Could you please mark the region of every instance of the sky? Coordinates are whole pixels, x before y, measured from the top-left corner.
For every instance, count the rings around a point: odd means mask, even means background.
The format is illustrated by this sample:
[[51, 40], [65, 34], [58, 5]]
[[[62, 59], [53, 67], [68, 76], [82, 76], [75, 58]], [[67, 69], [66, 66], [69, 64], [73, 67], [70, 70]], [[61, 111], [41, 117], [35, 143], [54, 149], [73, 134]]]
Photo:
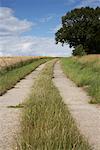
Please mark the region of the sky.
[[56, 45], [55, 42], [55, 33], [61, 26], [61, 17], [64, 15], [69, 11], [75, 8], [83, 7], [87, 6], [94, 7], [100, 6], [100, 0], [0, 0], [0, 56], [13, 56], [17, 55], [22, 56], [30, 55], [37, 56], [70, 56], [73, 50], [69, 48], [69, 45], [62, 46], [61, 44]]

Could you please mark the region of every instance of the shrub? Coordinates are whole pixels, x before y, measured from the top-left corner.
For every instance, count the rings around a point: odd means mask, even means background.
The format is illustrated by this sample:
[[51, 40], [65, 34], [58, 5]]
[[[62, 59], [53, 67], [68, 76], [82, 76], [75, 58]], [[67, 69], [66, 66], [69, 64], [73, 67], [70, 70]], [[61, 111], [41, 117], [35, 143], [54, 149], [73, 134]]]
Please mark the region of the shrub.
[[86, 55], [85, 49], [84, 49], [82, 44], [80, 44], [77, 46], [76, 47], [73, 51], [73, 55], [76, 56], [77, 55], [81, 56]]

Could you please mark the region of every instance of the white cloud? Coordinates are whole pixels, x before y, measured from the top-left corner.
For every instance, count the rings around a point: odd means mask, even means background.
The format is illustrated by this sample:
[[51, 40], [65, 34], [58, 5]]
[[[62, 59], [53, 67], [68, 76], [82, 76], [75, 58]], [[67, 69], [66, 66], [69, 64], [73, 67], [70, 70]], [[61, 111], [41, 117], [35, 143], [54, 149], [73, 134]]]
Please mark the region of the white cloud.
[[93, 7], [100, 6], [100, 0], [81, 0], [80, 4], [76, 6], [79, 7], [84, 7], [88, 6]]
[[[63, 47], [60, 45], [56, 45], [54, 39], [55, 38], [45, 37], [38, 37], [26, 36], [20, 35], [24, 32], [28, 31], [34, 24], [26, 20], [21, 20], [14, 16], [14, 13], [12, 9], [3, 7], [0, 7], [0, 56], [6, 56], [23, 55], [46, 56], [67, 56], [71, 55], [71, 49], [67, 46]], [[53, 18], [49, 17], [47, 18], [45, 18], [44, 21], [48, 21]]]
[[54, 16], [52, 15], [48, 16], [45, 17], [41, 18], [40, 19], [39, 21], [40, 23], [44, 23], [48, 22], [54, 18]]
[[11, 37], [6, 37], [6, 40], [5, 37], [0, 38], [0, 46], [1, 44], [0, 51], [0, 55], [25, 55], [46, 56], [67, 56], [71, 55], [71, 49], [67, 46], [62, 47], [59, 43], [59, 45], [56, 45], [54, 40], [53, 38], [45, 37], [37, 37], [21, 36], [22, 37], [16, 36], [14, 39], [11, 35]]
[[66, 0], [68, 1], [64, 3], [65, 6], [69, 6], [73, 5], [76, 1], [77, 0]]
[[81, 1], [77, 0], [69, 0], [64, 4], [67, 6], [73, 6], [73, 8], [77, 8], [89, 6], [91, 7], [95, 7], [100, 6], [100, 0], [79, 0]]
[[55, 27], [51, 29], [50, 29], [49, 33], [54, 33], [54, 34], [63, 26], [60, 24]]
[[31, 30], [32, 25], [36, 25], [34, 23], [30, 22], [25, 19], [26, 20], [21, 20], [14, 16], [14, 13], [12, 9], [5, 7], [0, 7], [0, 35], [3, 36], [13, 35], [20, 34], [29, 30], [30, 28]]

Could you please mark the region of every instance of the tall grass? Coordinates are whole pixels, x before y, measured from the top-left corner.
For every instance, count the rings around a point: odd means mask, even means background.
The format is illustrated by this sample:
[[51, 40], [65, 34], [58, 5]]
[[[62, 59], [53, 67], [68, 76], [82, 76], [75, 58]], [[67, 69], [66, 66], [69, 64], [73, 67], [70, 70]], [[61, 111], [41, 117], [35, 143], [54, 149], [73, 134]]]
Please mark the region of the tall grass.
[[66, 58], [62, 58], [61, 61], [62, 67], [66, 75], [74, 81], [78, 86], [83, 87], [84, 87], [84, 88], [89, 94], [92, 97], [91, 102], [92, 103], [100, 103], [100, 56], [97, 56], [93, 55], [95, 56], [90, 55], [92, 56], [74, 57]]
[[25, 106], [23, 109], [22, 115], [21, 128], [21, 133], [18, 137], [17, 150], [89, 150], [91, 149], [87, 142], [84, 139], [80, 134], [77, 128], [75, 123], [72, 118], [67, 107], [66, 106], [63, 102], [61, 96], [60, 96], [58, 91], [53, 84], [52, 80], [53, 74], [53, 66], [56, 60], [52, 60], [54, 61], [48, 63], [43, 70], [37, 79], [32, 90], [32, 92], [28, 100], [26, 101]]
[[32, 60], [34, 62], [29, 61], [24, 63], [23, 61], [23, 65], [19, 65], [18, 67], [13, 69], [9, 71], [6, 71], [1, 74], [0, 75], [0, 95], [4, 94], [7, 90], [13, 87], [14, 85], [28, 74], [32, 72], [32, 71], [42, 63], [46, 62], [48, 59], [39, 59], [34, 61]]

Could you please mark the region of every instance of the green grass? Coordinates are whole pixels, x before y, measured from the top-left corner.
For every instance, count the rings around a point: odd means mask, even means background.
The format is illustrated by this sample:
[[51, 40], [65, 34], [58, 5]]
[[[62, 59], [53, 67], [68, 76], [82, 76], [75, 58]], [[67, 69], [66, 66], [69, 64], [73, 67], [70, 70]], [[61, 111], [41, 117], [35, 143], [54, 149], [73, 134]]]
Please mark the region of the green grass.
[[1, 75], [0, 76], [0, 95], [4, 94], [7, 90], [12, 88], [16, 83], [22, 79], [27, 75], [30, 73], [37, 67], [42, 63], [46, 62], [48, 59], [39, 59], [37, 60], [36, 60], [27, 64], [25, 64], [25, 65], [14, 69], [10, 71], [8, 71], [6, 72]]
[[91, 103], [100, 103], [100, 59], [95, 59], [92, 61], [91, 62], [91, 57], [89, 56], [85, 59], [89, 60], [87, 61], [86, 62], [84, 57], [80, 58], [71, 57], [69, 58], [62, 58], [61, 61], [62, 67], [64, 71], [64, 73], [80, 87], [83, 87], [89, 94], [92, 98], [90, 102]]
[[61, 97], [58, 91], [53, 84], [52, 80], [53, 76], [53, 66], [56, 60], [52, 60], [54, 61], [48, 63], [40, 74], [35, 82], [35, 83], [30, 96], [26, 103], [25, 107], [23, 108], [22, 115], [21, 128], [21, 132], [19, 136], [18, 137], [17, 149], [20, 150], [89, 150], [91, 149], [87, 142], [84, 139], [80, 134], [77, 128], [75, 123], [72, 118], [67, 107], [63, 102]]

